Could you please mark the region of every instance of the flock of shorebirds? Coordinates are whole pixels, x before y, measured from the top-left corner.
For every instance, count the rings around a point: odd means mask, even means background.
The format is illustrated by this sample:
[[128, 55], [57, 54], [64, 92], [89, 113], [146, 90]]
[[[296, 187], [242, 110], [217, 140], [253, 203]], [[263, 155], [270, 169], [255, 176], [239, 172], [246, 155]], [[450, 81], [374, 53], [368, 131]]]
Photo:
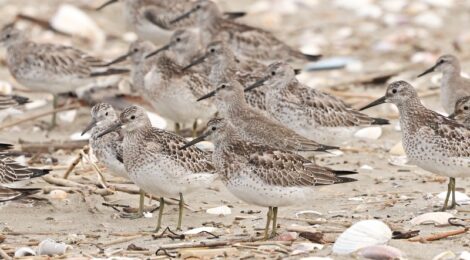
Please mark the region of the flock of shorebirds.
[[[155, 112], [175, 123], [175, 132], [159, 129], [152, 126], [145, 110], [138, 106], [131, 106], [118, 113], [107, 103], [96, 104], [91, 110], [92, 121], [83, 133], [91, 131], [90, 145], [95, 156], [112, 174], [128, 178], [141, 188], [140, 210], [136, 218], [142, 214], [144, 192], [160, 196], [160, 203], [157, 230], [161, 228], [161, 223], [165, 197], [180, 197], [177, 229], [181, 229], [183, 212], [183, 197], [193, 191], [209, 186], [218, 177], [231, 193], [248, 204], [268, 207], [265, 237], [276, 235], [277, 208], [315, 200], [314, 186], [351, 182], [356, 172], [335, 170], [319, 165], [300, 154], [306, 152], [323, 152], [336, 149], [346, 141], [352, 139], [357, 130], [366, 126], [388, 124], [388, 120], [373, 117], [353, 108], [338, 98], [300, 83], [295, 76], [300, 72], [291, 65], [319, 60], [320, 55], [304, 54], [279, 40], [269, 32], [240, 23], [236, 19], [244, 14], [240, 12], [222, 12], [216, 4], [209, 0], [121, 0], [125, 6], [125, 16], [140, 40], [132, 43], [126, 54], [109, 62], [90, 56], [74, 47], [34, 43], [22, 32], [10, 24], [0, 32], [0, 43], [7, 48], [6, 62], [11, 73], [18, 82], [26, 87], [54, 94], [55, 107], [57, 94], [74, 90], [100, 77], [130, 72], [114, 66], [129, 58], [131, 62], [130, 75], [134, 91], [152, 105]], [[415, 89], [404, 80], [390, 83], [384, 96], [360, 110], [384, 103], [393, 103], [399, 108], [404, 150], [411, 163], [436, 174], [450, 177], [447, 196], [442, 210], [455, 207], [455, 178], [470, 176], [470, 80], [461, 77], [458, 59], [450, 54], [440, 57], [434, 66], [423, 73], [442, 72], [441, 101], [444, 108], [451, 116], [447, 117], [428, 109], [422, 105]], [[8, 188], [6, 184], [19, 180], [40, 176], [49, 171], [28, 168], [17, 164], [8, 155], [8, 145], [3, 145], [0, 163], [1, 198], [8, 200], [31, 194], [36, 190]], [[198, 127], [197, 121], [208, 122], [203, 134], [189, 142], [178, 134], [184, 125], [192, 124], [194, 135]], [[0, 96], [0, 108], [19, 105], [29, 100], [16, 96]], [[195, 144], [206, 139], [213, 140], [214, 149], [212, 153], [199, 149]], [[119, 0], [111, 0], [98, 9], [101, 9]], [[268, 232], [272, 221], [272, 234]]]

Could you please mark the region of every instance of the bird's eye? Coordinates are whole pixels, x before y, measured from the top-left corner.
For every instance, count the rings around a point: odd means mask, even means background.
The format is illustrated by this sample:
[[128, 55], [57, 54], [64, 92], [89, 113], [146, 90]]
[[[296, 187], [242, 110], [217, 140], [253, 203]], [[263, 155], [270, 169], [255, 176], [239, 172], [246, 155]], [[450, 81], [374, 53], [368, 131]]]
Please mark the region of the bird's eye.
[[195, 9], [200, 9], [201, 7], [201, 5], [199, 4], [197, 5], [196, 5]]
[[108, 112], [107, 113], [106, 111], [105, 116], [108, 116]]
[[135, 47], [133, 51], [135, 52], [138, 52], [138, 49], [136, 48]]
[[469, 110], [469, 107], [468, 106], [464, 106], [464, 110]]
[[181, 38], [176, 38], [176, 41], [179, 42], [181, 41]]
[[136, 118], [135, 115], [133, 115], [130, 117], [132, 121], [133, 120]]
[[394, 94], [398, 93], [397, 92], [397, 89], [393, 89], [392, 92]]
[[221, 88], [223, 89], [227, 86], [224, 84], [220, 86], [222, 87]]
[[215, 131], [216, 129], [216, 127], [212, 127], [212, 131]]
[[213, 49], [210, 49], [210, 52], [213, 53], [215, 52], [215, 49], [211, 48]]
[[437, 63], [440, 64], [441, 64], [445, 62], [444, 60], [441, 60]]
[[272, 76], [275, 76], [276, 74], [275, 70], [274, 72], [273, 70], [271, 73]]
[[9, 35], [8, 33], [6, 36], [7, 39], [11, 37], [10, 33]]

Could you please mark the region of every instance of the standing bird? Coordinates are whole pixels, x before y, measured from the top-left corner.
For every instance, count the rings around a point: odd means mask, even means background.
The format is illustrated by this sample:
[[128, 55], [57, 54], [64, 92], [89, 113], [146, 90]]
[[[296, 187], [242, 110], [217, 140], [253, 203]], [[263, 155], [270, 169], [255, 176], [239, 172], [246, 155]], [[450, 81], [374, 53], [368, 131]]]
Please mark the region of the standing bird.
[[461, 97], [470, 95], [470, 79], [461, 76], [461, 67], [458, 58], [453, 55], [444, 55], [439, 57], [435, 65], [423, 72], [418, 77], [437, 71], [438, 72], [442, 72], [443, 76], [441, 81], [441, 85], [440, 89], [441, 91], [440, 96], [441, 104], [446, 112], [449, 114], [453, 113], [457, 99]]
[[275, 37], [272, 33], [231, 20], [225, 18], [219, 8], [213, 1], [207, 0], [199, 0], [194, 2], [192, 8], [187, 12], [174, 19], [171, 23], [179, 23], [187, 19], [196, 19], [197, 27], [201, 29], [202, 39], [206, 40], [205, 44], [215, 41], [221, 41], [226, 42], [235, 53], [242, 58], [247, 59], [253, 59], [265, 63], [269, 63], [278, 60], [283, 60], [297, 62], [317, 61], [322, 55], [313, 55], [305, 54], [287, 45]]
[[448, 202], [450, 194], [452, 193], [452, 202], [450, 208], [455, 208], [456, 204], [455, 195], [455, 178], [460, 177], [470, 177], [470, 130], [452, 120], [424, 107], [421, 102], [415, 89], [408, 83], [404, 81], [397, 81], [390, 84], [387, 89], [385, 96], [360, 109], [363, 110], [384, 103], [392, 103], [397, 106], [400, 114], [400, 124], [402, 131], [403, 146], [409, 161], [427, 171], [444, 176], [450, 177], [447, 194], [442, 210], [445, 211], [448, 207]]
[[297, 154], [283, 150], [279, 150], [263, 144], [246, 142], [237, 135], [239, 131], [223, 119], [215, 119], [209, 121], [206, 132], [181, 148], [181, 152], [195, 144], [209, 137], [214, 141], [215, 149], [212, 155], [214, 165], [224, 184], [233, 195], [247, 203], [259, 206], [268, 207], [267, 220], [264, 234], [267, 240], [271, 220], [273, 221], [271, 237], [276, 235], [278, 207], [288, 206], [310, 202], [315, 195], [314, 186], [319, 185], [327, 185], [355, 181], [355, 179], [344, 177], [339, 177], [338, 175], [355, 173], [349, 172], [335, 171], [325, 167], [318, 166]]
[[470, 96], [466, 96], [457, 100], [453, 114], [449, 115], [449, 118], [454, 119], [458, 122], [467, 127], [468, 128], [470, 128]]
[[338, 149], [338, 147], [327, 146], [308, 139], [300, 135], [276, 121], [267, 117], [257, 110], [254, 109], [247, 104], [244, 97], [244, 90], [240, 83], [234, 80], [229, 82], [223, 83], [213, 91], [198, 99], [202, 100], [210, 97], [215, 96], [215, 101], [219, 115], [224, 118], [233, 125], [237, 127], [237, 131], [240, 137], [245, 140], [251, 142], [261, 143], [277, 149], [292, 151], [324, 151], [332, 149]]
[[29, 98], [21, 96], [15, 95], [0, 95], [0, 110], [7, 109], [11, 107], [14, 107], [25, 104], [30, 102]]
[[205, 152], [193, 147], [183, 151], [178, 149], [186, 143], [184, 138], [167, 131], [152, 127], [149, 119], [144, 109], [137, 106], [130, 106], [121, 113], [118, 122], [110, 127], [97, 137], [103, 136], [122, 127], [124, 136], [123, 143], [123, 154], [124, 164], [131, 180], [138, 186], [146, 192], [160, 196], [160, 203], [158, 221], [156, 230], [160, 230], [164, 204], [164, 197], [180, 196], [179, 209], [179, 215], [177, 229], [181, 229], [184, 202], [182, 197], [198, 189], [206, 187], [212, 183], [215, 177], [214, 169]]
[[[189, 19], [175, 23], [170, 22], [182, 13], [188, 11], [192, 6], [192, 0], [110, 0], [98, 7], [97, 10], [101, 10], [107, 6], [120, 1], [124, 3], [124, 14], [127, 25], [139, 36], [139, 39], [150, 41], [158, 45], [166, 43], [170, 38], [173, 32], [177, 29], [191, 27], [196, 23], [195, 18]], [[225, 17], [233, 19], [244, 16], [246, 14], [242, 12], [225, 12]]]
[[[53, 103], [53, 107], [57, 108], [57, 98], [58, 94], [74, 91], [78, 88], [94, 82], [97, 77], [126, 73], [129, 70], [103, 67], [104, 62], [81, 51], [72, 47], [49, 44], [39, 44], [28, 40], [24, 33], [16, 29], [12, 26], [6, 26], [0, 33], [0, 43], [4, 45], [7, 49], [7, 54], [6, 61], [10, 72], [17, 81], [26, 87], [36, 90], [50, 93], [54, 95]], [[52, 128], [56, 123], [56, 115], [54, 112], [52, 120]]]
[[[92, 120], [82, 133], [82, 135], [91, 130], [91, 135], [89, 141], [90, 146], [94, 154], [98, 160], [100, 162], [109, 170], [112, 175], [124, 178], [129, 179], [123, 160], [123, 144], [122, 146], [123, 137], [120, 131], [111, 132], [104, 136], [98, 137], [99, 134], [106, 130], [118, 120], [118, 116], [112, 106], [106, 103], [100, 103], [92, 107], [91, 112]], [[139, 209], [137, 217], [143, 216], [144, 193], [142, 189], [140, 192]]]
[[352, 108], [339, 99], [331, 95], [314, 89], [304, 85], [297, 80], [295, 70], [288, 64], [284, 62], [275, 62], [268, 67], [261, 80], [249, 87], [245, 89], [247, 91], [265, 85], [266, 91], [266, 107], [269, 114], [281, 123], [295, 131], [299, 134], [317, 142], [329, 145], [340, 145], [347, 141], [351, 140], [359, 129], [366, 126], [389, 124], [388, 120], [370, 117]]

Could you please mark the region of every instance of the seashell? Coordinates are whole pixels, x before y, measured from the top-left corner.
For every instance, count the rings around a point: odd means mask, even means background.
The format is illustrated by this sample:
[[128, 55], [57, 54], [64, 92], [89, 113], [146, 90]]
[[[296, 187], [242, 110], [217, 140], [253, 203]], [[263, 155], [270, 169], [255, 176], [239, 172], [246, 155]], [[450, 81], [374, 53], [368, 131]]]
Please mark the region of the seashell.
[[321, 216], [323, 215], [322, 213], [317, 211], [311, 210], [303, 210], [305, 211], [300, 211], [295, 213], [296, 218], [309, 218]]
[[93, 47], [96, 49], [99, 49], [103, 47], [105, 43], [106, 37], [105, 33], [98, 26], [88, 15], [81, 10], [74, 6], [69, 4], [64, 4], [59, 7], [58, 11], [54, 14], [50, 21], [52, 27], [60, 31], [74, 35], [77, 35], [86, 39], [93, 43]]
[[398, 156], [402, 156], [406, 155], [406, 154], [403, 147], [402, 141], [399, 142], [390, 149], [389, 153], [392, 155]]
[[380, 127], [367, 127], [357, 131], [354, 136], [358, 138], [368, 139], [372, 140], [376, 140], [379, 139], [382, 134], [382, 128]]
[[13, 94], [12, 93], [13, 88], [12, 86], [9, 82], [5, 81], [0, 81], [0, 94], [7, 95]]
[[73, 247], [64, 243], [59, 243], [51, 239], [45, 239], [39, 244], [38, 249], [38, 255], [47, 255], [51, 256], [56, 255], [60, 255], [64, 254], [67, 250], [69, 250], [73, 249]]
[[387, 260], [399, 259], [403, 257], [404, 257], [404, 253], [402, 252], [398, 249], [390, 246], [384, 245], [373, 245], [375, 246], [370, 246], [363, 248], [358, 251], [358, 255], [367, 259], [382, 260]]
[[20, 248], [19, 248], [15, 251], [14, 256], [15, 258], [19, 257], [32, 256], [36, 256], [36, 252], [32, 249], [28, 247], [22, 247]]
[[447, 250], [447, 251], [442, 252], [431, 259], [434, 260], [444, 260], [455, 259], [456, 255], [451, 251]]
[[152, 218], [153, 217], [153, 213], [149, 212], [143, 212], [143, 213], [144, 218]]
[[[464, 193], [457, 191], [455, 193], [455, 198], [457, 203], [461, 205], [466, 205], [470, 204], [470, 197]], [[448, 192], [442, 192], [437, 195], [437, 196], [440, 201], [445, 201], [446, 193]]]
[[413, 218], [410, 222], [412, 225], [431, 224], [440, 225], [444, 225], [448, 224], [448, 219], [454, 217], [454, 215], [450, 213], [446, 212], [430, 212], [418, 216]]
[[213, 208], [208, 209], [205, 211], [209, 214], [218, 215], [230, 215], [231, 213], [231, 209], [228, 207], [224, 205], [225, 206], [221, 206]]
[[82, 136], [81, 132], [77, 132], [73, 133], [73, 134], [69, 136], [70, 140], [78, 141], [83, 140], [88, 140], [91, 136], [89, 132], [88, 132], [83, 135]]
[[167, 121], [163, 118], [156, 114], [151, 112], [147, 112], [147, 114], [151, 122], [152, 126], [153, 126], [160, 129], [166, 129], [167, 127]]
[[407, 156], [391, 156], [388, 161], [388, 163], [395, 166], [404, 167], [415, 167], [414, 165], [410, 165], [408, 164], [408, 160]]
[[307, 254], [315, 250], [319, 250], [323, 249], [324, 246], [320, 244], [314, 243], [304, 242], [302, 243], [295, 243], [295, 244], [291, 246], [291, 251], [292, 249], [291, 255], [306, 254]]
[[206, 232], [213, 233], [218, 230], [218, 228], [212, 227], [199, 227], [197, 228], [191, 229], [184, 232], [182, 233], [185, 235], [194, 235], [198, 234], [202, 232]]
[[60, 120], [64, 122], [71, 123], [75, 120], [77, 114], [77, 110], [75, 109], [73, 110], [66, 111], [58, 113], [57, 113], [59, 120]]
[[43, 99], [39, 99], [41, 100], [35, 100], [24, 105], [25, 109], [28, 110], [34, 110], [43, 107], [47, 105], [47, 100]]
[[51, 199], [62, 200], [66, 199], [68, 195], [67, 192], [66, 192], [62, 190], [52, 190], [49, 194], [49, 196]]
[[314, 63], [308, 63], [305, 67], [304, 69], [308, 71], [317, 71], [335, 69], [340, 69], [345, 67], [349, 64], [352, 63], [359, 61], [355, 59], [350, 57], [333, 57], [331, 58], [327, 58]]
[[463, 251], [459, 256], [459, 260], [470, 260], [470, 253], [467, 251]]
[[349, 254], [367, 246], [382, 245], [388, 242], [392, 237], [392, 232], [388, 226], [381, 221], [377, 220], [365, 220], [356, 223], [341, 234], [335, 242], [332, 249], [333, 253], [340, 254]]
[[425, 11], [416, 16], [413, 20], [415, 24], [426, 27], [432, 29], [437, 29], [442, 27], [443, 25], [443, 21], [441, 17], [434, 12], [432, 11]]
[[374, 168], [368, 165], [363, 165], [358, 169], [367, 170], [374, 170]]

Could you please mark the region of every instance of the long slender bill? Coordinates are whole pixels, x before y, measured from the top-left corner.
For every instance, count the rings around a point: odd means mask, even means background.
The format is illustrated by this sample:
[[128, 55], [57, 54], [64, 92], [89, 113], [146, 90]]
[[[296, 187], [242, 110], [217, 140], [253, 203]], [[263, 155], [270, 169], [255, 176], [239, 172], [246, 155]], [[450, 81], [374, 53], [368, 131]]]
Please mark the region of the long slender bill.
[[197, 6], [196, 7], [183, 14], [182, 15], [177, 17], [171, 21], [169, 22], [172, 24], [176, 23], [184, 19], [185, 19], [190, 16], [190, 15], [198, 10], [199, 10], [199, 8], [201, 7]]
[[252, 90], [256, 88], [264, 85], [264, 84], [268, 79], [268, 77], [265, 77], [257, 81], [251, 85], [245, 88], [244, 91], [245, 92], [251, 91]]
[[437, 66], [437, 64], [433, 66], [417, 76], [418, 78], [423, 76], [432, 72], [434, 72], [434, 71]]
[[95, 11], [99, 11], [107, 6], [112, 4], [118, 2], [118, 0], [111, 0], [107, 2], [106, 2], [99, 7], [95, 9], [97, 10]]
[[158, 54], [159, 53], [163, 51], [165, 51], [169, 49], [171, 45], [169, 44], [166, 45], [152, 52], [145, 57], [147, 59]]
[[111, 65], [119, 63], [127, 59], [131, 54], [130, 52], [128, 53], [127, 53], [115, 59], [110, 62], [103, 65], [103, 66], [108, 67], [106, 66], [111, 66]]
[[97, 122], [96, 120], [92, 119], [92, 120], [89, 125], [85, 128], [81, 134], [81, 136], [82, 136], [94, 127], [96, 126]]
[[209, 55], [208, 53], [198, 58], [192, 62], [188, 65], [183, 68], [183, 70], [186, 70], [192, 67], [204, 62], [207, 58]]
[[194, 145], [205, 140], [206, 137], [210, 135], [210, 132], [208, 131], [205, 133], [204, 133], [200, 136], [185, 144], [184, 146], [180, 147], [180, 150], [182, 150]]
[[216, 92], [217, 92], [217, 88], [216, 90], [212, 91], [207, 94], [203, 96], [198, 99], [197, 100], [197, 101], [201, 101], [209, 98], [215, 96]]
[[122, 127], [122, 123], [120, 122], [118, 122], [112, 125], [106, 130], [97, 135], [98, 139], [99, 138], [118, 129]]
[[386, 103], [386, 96], [384, 96], [380, 98], [367, 105], [360, 109], [358, 110], [360, 111], [376, 106], [381, 104]]

